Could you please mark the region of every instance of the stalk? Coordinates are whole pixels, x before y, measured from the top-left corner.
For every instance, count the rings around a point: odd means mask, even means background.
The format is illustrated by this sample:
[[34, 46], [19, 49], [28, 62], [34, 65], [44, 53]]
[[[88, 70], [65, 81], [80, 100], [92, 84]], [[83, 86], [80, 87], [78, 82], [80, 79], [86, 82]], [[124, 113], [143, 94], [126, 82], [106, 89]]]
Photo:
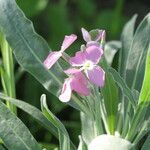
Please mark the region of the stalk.
[[[1, 77], [3, 89], [4, 93], [10, 97], [15, 98], [16, 98], [15, 84], [14, 71], [14, 67], [13, 56], [12, 51], [5, 38], [1, 33], [0, 41], [1, 47], [2, 58], [2, 62], [3, 66], [2, 65], [0, 69], [1, 71]], [[6, 102], [7, 107], [12, 111], [12, 112], [17, 113], [16, 107], [9, 102]]]
[[102, 123], [101, 116], [101, 112], [100, 107], [101, 109], [100, 104], [100, 100], [101, 102], [99, 91], [100, 90], [96, 87], [94, 87], [93, 90], [94, 90], [95, 100], [95, 120], [97, 132], [98, 136], [99, 135], [104, 133]]

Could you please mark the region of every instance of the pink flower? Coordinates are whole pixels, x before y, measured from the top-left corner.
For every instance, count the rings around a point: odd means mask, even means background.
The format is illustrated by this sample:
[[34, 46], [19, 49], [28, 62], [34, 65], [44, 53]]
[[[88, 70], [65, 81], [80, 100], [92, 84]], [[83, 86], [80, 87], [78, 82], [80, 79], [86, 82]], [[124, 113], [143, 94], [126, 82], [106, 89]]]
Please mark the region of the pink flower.
[[[97, 29], [97, 31], [98, 35], [94, 38], [96, 39], [92, 39], [91, 35], [90, 34], [86, 29], [83, 28], [81, 29], [83, 38], [87, 43], [87, 47], [93, 45], [102, 46], [103, 44], [104, 39], [105, 41], [105, 30], [101, 30]], [[100, 40], [100, 44], [99, 42]]]
[[103, 50], [99, 47], [95, 45], [93, 45], [88, 47], [87, 46], [86, 50], [77, 52], [75, 56], [75, 57], [70, 58], [70, 64], [74, 67], [80, 67], [80, 71], [82, 71], [82, 69], [85, 73], [90, 82], [98, 86], [102, 87], [104, 84], [105, 77], [105, 73], [102, 68], [97, 65], [98, 64], [100, 60], [102, 55], [103, 55]]
[[61, 96], [60, 94], [59, 99], [63, 102], [68, 102], [71, 98], [72, 91], [74, 91], [82, 95], [87, 96], [90, 94], [90, 91], [88, 87], [88, 83], [86, 79], [80, 70], [76, 69], [69, 69], [64, 72], [68, 74], [72, 76], [68, 78], [66, 78], [64, 83], [63, 86], [61, 93]]
[[62, 55], [63, 52], [77, 39], [77, 36], [73, 34], [69, 35], [71, 36], [65, 36], [64, 40], [61, 47], [60, 51], [55, 51], [50, 53], [47, 57], [44, 62], [44, 66], [48, 69], [50, 69], [57, 61]]

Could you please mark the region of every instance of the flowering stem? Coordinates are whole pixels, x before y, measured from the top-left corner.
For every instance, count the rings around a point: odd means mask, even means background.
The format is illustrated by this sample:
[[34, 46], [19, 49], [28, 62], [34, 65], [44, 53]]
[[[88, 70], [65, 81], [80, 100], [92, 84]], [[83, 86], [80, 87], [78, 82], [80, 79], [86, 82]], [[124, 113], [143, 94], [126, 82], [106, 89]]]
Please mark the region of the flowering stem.
[[104, 104], [103, 103], [101, 99], [100, 106], [101, 114], [102, 118], [105, 128], [107, 134], [110, 134], [109, 128], [107, 122], [106, 118], [107, 120], [107, 117]]
[[124, 100], [122, 97], [121, 109], [120, 107], [120, 112], [118, 112], [118, 121], [117, 126], [117, 130], [120, 134], [122, 131], [123, 122], [124, 116]]
[[85, 105], [73, 94], [72, 93], [72, 98], [74, 101], [80, 108], [85, 114], [92, 118], [92, 114], [89, 113], [89, 111]]

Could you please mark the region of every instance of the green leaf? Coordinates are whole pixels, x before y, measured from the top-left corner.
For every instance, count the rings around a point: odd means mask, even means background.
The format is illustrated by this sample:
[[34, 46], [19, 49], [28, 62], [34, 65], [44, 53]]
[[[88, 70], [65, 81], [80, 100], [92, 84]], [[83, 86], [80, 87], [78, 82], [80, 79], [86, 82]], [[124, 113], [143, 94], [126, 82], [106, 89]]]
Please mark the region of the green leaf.
[[50, 122], [49, 121], [42, 113], [40, 110], [33, 106], [23, 101], [12, 98], [5, 95], [1, 93], [0, 94], [0, 98], [6, 101], [8, 101], [15, 105], [16, 106], [24, 111], [30, 115], [38, 122], [48, 130], [57, 138], [58, 138], [57, 128]]
[[121, 47], [121, 42], [119, 41], [109, 41], [111, 42], [107, 42], [105, 46], [104, 53], [104, 55], [108, 64], [111, 65], [115, 56], [115, 55], [117, 52]]
[[5, 146], [9, 149], [14, 150], [34, 150], [32, 149], [38, 150], [42, 150], [39, 146], [38, 144], [27, 128], [22, 122], [19, 118], [18, 118], [0, 101], [0, 136], [3, 141]]
[[59, 134], [60, 150], [74, 150], [75, 148], [75, 147], [72, 143], [72, 147], [69, 146], [71, 146], [71, 142], [67, 131], [64, 126], [59, 120], [56, 116], [54, 116], [52, 112], [48, 109], [48, 107], [46, 103], [46, 96], [43, 94], [41, 97], [41, 105], [42, 111], [45, 116], [49, 121], [53, 123], [58, 130]]
[[134, 38], [131, 45], [128, 58], [127, 57], [126, 74], [126, 80], [128, 84], [128, 86], [139, 91], [140, 91], [144, 75], [145, 63], [147, 53], [150, 40], [150, 12], [143, 20], [138, 27], [134, 35]]
[[139, 133], [145, 122], [144, 123], [145, 119], [145, 117], [147, 110], [148, 112], [149, 106], [149, 105], [142, 103], [137, 106], [139, 107], [137, 107], [134, 115], [131, 122], [130, 127], [126, 136], [126, 139], [132, 142], [133, 142], [135, 137], [138, 136]]
[[137, 137], [134, 139], [134, 144], [137, 145], [140, 141], [146, 134], [150, 132], [150, 127], [149, 129], [150, 125], [150, 118], [146, 120], [145, 118], [144, 122], [139, 130]]
[[[50, 49], [44, 39], [40, 36], [34, 31], [33, 25], [30, 20], [27, 19], [16, 3], [15, 0], [1, 0], [0, 3], [0, 28], [6, 37], [7, 40], [15, 55], [17, 60], [22, 67], [36, 78], [46, 89], [54, 95], [58, 97], [59, 92], [60, 94], [60, 89], [62, 86], [62, 82], [64, 81], [64, 77], [65, 75], [62, 69], [58, 63], [57, 63], [49, 70], [44, 67], [43, 62], [44, 60], [47, 56], [50, 51]], [[72, 99], [70, 103], [69, 104], [76, 108], [81, 110], [87, 113], [88, 115], [88, 111], [84, 105], [76, 96], [72, 95]]]
[[4, 34], [5, 35], [7, 40], [12, 48], [16, 57], [16, 58], [22, 67], [29, 72], [34, 76], [43, 84], [45, 88], [56, 94], [56, 91], [58, 91], [62, 83], [62, 78], [61, 80], [62, 75], [60, 74], [60, 70], [56, 64], [55, 67], [53, 67], [52, 71], [48, 70], [44, 67], [43, 62], [50, 50], [50, 49], [44, 39], [35, 33], [32, 23], [25, 17], [22, 11], [18, 8], [16, 3], [15, 0], [1, 0], [0, 7], [0, 21], [1, 19], [0, 25]]
[[[40, 110], [33, 106], [23, 101], [12, 98], [9, 97], [1, 93], [0, 94], [0, 98], [4, 100], [9, 101], [16, 106], [24, 111], [30, 115], [39, 123], [43, 126], [57, 138], [60, 138], [57, 136], [59, 136], [57, 127], [55, 123], [56, 122], [50, 122], [50, 120], [46, 118]], [[71, 147], [74, 148], [74, 146], [71, 141]]]
[[82, 140], [82, 136], [79, 136], [79, 141], [80, 139], [78, 150], [88, 150], [87, 146], [83, 139]]
[[134, 109], [136, 107], [136, 103], [133, 95], [132, 92], [126, 84], [124, 80], [123, 79], [115, 69], [111, 68], [110, 67], [110, 71], [113, 76], [113, 77], [115, 81], [121, 89], [123, 94], [126, 96], [132, 105]]
[[43, 142], [39, 144], [42, 146], [43, 150], [44, 150], [44, 148], [47, 150], [54, 150], [58, 148], [58, 145], [55, 145], [51, 143], [43, 143]]
[[104, 98], [104, 100], [107, 116], [107, 121], [110, 133], [113, 134], [114, 134], [116, 126], [116, 120], [117, 122], [116, 118], [118, 109], [118, 89], [113, 78], [113, 77], [109, 71], [109, 68], [105, 61], [104, 62], [102, 65], [103, 65], [103, 69], [105, 70], [105, 83], [104, 87], [101, 88], [101, 91]]
[[133, 40], [134, 34], [134, 29], [135, 23], [137, 16], [138, 15], [134, 15], [126, 24], [124, 28], [123, 27], [123, 31], [121, 36], [122, 46], [122, 50], [121, 48], [120, 53], [119, 70], [120, 74], [124, 79], [126, 71], [127, 60], [129, 53], [130, 48]]
[[145, 103], [146, 102], [150, 104], [150, 43], [149, 45], [149, 49], [147, 54], [146, 65], [144, 79], [142, 87], [140, 94], [139, 100], [139, 104], [144, 102]]
[[149, 150], [150, 146], [150, 135], [149, 135], [146, 140], [141, 150]]
[[80, 114], [81, 122], [81, 128], [82, 134], [81, 132], [82, 136], [83, 142], [84, 140], [87, 145], [97, 136], [96, 131], [96, 129], [94, 123], [95, 123], [93, 119], [88, 117], [87, 115], [81, 112]]

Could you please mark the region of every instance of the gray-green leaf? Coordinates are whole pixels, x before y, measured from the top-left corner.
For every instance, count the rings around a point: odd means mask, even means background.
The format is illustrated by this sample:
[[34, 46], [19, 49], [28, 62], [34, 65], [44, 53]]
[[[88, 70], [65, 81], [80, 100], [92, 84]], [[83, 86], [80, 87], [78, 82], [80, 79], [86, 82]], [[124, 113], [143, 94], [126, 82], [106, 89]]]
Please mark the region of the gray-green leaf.
[[140, 91], [144, 75], [145, 64], [146, 58], [147, 53], [150, 40], [150, 12], [143, 20], [138, 27], [134, 35], [134, 38], [131, 45], [129, 53], [127, 60], [126, 71], [126, 80], [129, 86], [139, 91]]
[[39, 146], [38, 144], [27, 128], [22, 122], [22, 121], [13, 114], [7, 107], [7, 106], [0, 101], [0, 136], [3, 141], [5, 146], [10, 150], [42, 150]]
[[75, 146], [71, 143], [68, 133], [64, 126], [57, 117], [53, 115], [53, 113], [49, 110], [47, 105], [46, 102], [46, 96], [43, 94], [41, 97], [41, 108], [43, 113], [48, 120], [53, 123], [56, 128], [58, 129], [59, 137], [60, 146], [60, 150], [75, 150]]
[[130, 48], [133, 40], [134, 34], [134, 29], [135, 23], [137, 16], [138, 15], [134, 15], [126, 24], [123, 30], [121, 37], [122, 45], [122, 49], [120, 51], [120, 55], [119, 68], [120, 74], [124, 79], [126, 71], [127, 60], [129, 53]]
[[[44, 39], [36, 33], [33, 27], [33, 25], [31, 21], [27, 19], [16, 3], [15, 0], [0, 0], [0, 29], [6, 37], [7, 40], [15, 55], [18, 62], [22, 67], [36, 78], [46, 89], [54, 95], [58, 97], [58, 96], [60, 92], [60, 88], [62, 87], [62, 83], [64, 80], [65, 75], [62, 69], [58, 63], [57, 63], [49, 70], [44, 67], [43, 62], [44, 60], [47, 56], [50, 51], [50, 49], [48, 45]], [[74, 95], [72, 95], [72, 101], [68, 103], [76, 108], [81, 110], [87, 113], [88, 115], [88, 112], [86, 108], [80, 100]]]
[[150, 135], [149, 135], [146, 140], [141, 150], [149, 150], [150, 146]]

